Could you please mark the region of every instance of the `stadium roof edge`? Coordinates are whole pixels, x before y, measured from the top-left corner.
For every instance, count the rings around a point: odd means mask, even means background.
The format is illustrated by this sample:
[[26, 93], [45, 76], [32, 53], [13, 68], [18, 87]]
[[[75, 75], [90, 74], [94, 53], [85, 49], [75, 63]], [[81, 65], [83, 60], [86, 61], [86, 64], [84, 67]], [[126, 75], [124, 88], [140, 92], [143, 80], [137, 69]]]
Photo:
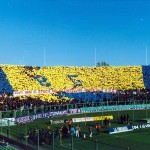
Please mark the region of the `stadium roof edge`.
[[131, 65], [117, 66], [102, 66], [98, 67], [94, 66], [61, 66], [63, 65], [59, 66], [42, 66], [28, 65], [19, 65], [5, 64], [0, 64], [0, 66], [18, 66], [25, 67], [23, 66], [28, 67], [38, 67], [42, 68], [51, 67], [66, 67], [64, 68], [71, 67], [84, 68], [97, 68], [106, 67], [104, 68], [111, 67], [118, 67], [116, 68], [121, 67], [134, 67], [147, 66], [145, 65]]

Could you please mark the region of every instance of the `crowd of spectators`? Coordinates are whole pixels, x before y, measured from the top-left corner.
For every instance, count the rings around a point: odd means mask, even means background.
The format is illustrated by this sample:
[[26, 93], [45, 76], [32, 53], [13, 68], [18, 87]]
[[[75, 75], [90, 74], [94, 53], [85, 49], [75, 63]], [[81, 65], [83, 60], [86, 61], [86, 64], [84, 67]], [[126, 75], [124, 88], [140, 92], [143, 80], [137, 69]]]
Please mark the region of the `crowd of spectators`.
[[62, 98], [60, 101], [56, 101], [54, 100], [50, 102], [41, 100], [42, 99], [37, 98], [33, 98], [29, 96], [25, 97], [23, 98], [25, 99], [20, 100], [20, 97], [6, 96], [2, 96], [0, 99], [0, 111], [18, 110], [28, 110], [28, 109], [32, 111], [32, 110], [36, 109], [36, 112], [43, 110], [43, 112], [59, 110], [63, 110], [67, 109], [67, 105], [74, 103], [72, 100], [69, 100], [67, 101]]
[[133, 91], [129, 90], [131, 91], [119, 91], [116, 93], [105, 93], [101, 92], [93, 93], [98, 96], [96, 96], [96, 101], [94, 97], [89, 100], [86, 99], [86, 97], [81, 97], [80, 99], [72, 98], [67, 100], [65, 99], [64, 101], [63, 97], [59, 97], [59, 99], [61, 100], [57, 101], [54, 100], [50, 102], [41, 100], [40, 98], [35, 98], [28, 96], [21, 100], [20, 101], [20, 97], [7, 96], [5, 95], [0, 97], [0, 111], [19, 110], [25, 110], [30, 109], [28, 110], [34, 111], [36, 108], [36, 112], [40, 112], [43, 111], [43, 112], [60, 110], [64, 110], [76, 108], [80, 108], [85, 106], [86, 103], [86, 107], [91, 107], [105, 105], [116, 105], [116, 103], [123, 105], [126, 104], [131, 104], [135, 103], [140, 104], [149, 102], [150, 98], [150, 92], [145, 90], [141, 91]]
[[[93, 106], [98, 105], [92, 103], [109, 102], [111, 101], [114, 102], [118, 101], [121, 102], [127, 101], [126, 102], [130, 103], [134, 101], [144, 101], [150, 99], [150, 95], [149, 91], [145, 90], [146, 88], [144, 85], [142, 70], [142, 66], [136, 66], [114, 67], [65, 67], [61, 66], [57, 67], [46, 67], [24, 66], [2, 65], [0, 67], [0, 92], [3, 94], [0, 94], [0, 110], [8, 111], [9, 110], [32, 109], [39, 107], [42, 109], [43, 107], [49, 109], [51, 108], [48, 106], [55, 106], [50, 109], [64, 109], [63, 106], [67, 104], [72, 105], [77, 105], [77, 107], [83, 107], [79, 105], [86, 102], [86, 106]], [[50, 89], [58, 91], [59, 92], [48, 94], [41, 94], [23, 95], [17, 97], [13, 96], [13, 91], [34, 90], [45, 90]], [[74, 89], [72, 88], [83, 89], [115, 89], [118, 91], [114, 93], [112, 92], [109, 93], [101, 91], [84, 92], [72, 93], [68, 93], [63, 90]], [[5, 90], [7, 93], [4, 94]], [[61, 105], [61, 107], [58, 106]]]
[[63, 91], [63, 90], [72, 89], [76, 87], [75, 83], [82, 83], [76, 88], [80, 89], [84, 88], [85, 89], [117, 89], [122, 90], [137, 89], [141, 89], [145, 88], [143, 80], [142, 66], [131, 66], [109, 67], [65, 67], [61, 66], [57, 67], [44, 67], [24, 66], [20, 66], [4, 65], [2, 66], [1, 67], [1, 75], [3, 79], [7, 77], [8, 81], [12, 87], [13, 90], [21, 91], [24, 90], [51, 89]]
[[76, 124], [74, 127], [73, 125], [69, 126], [68, 125], [67, 123], [60, 127], [52, 128], [51, 127], [49, 123], [48, 125], [47, 123], [46, 128], [41, 128], [37, 125], [34, 127], [30, 127], [29, 129], [25, 130], [25, 132], [20, 134], [19, 136], [19, 140], [22, 140], [19, 142], [23, 142], [22, 143], [26, 141], [27, 143], [36, 144], [38, 143], [38, 137], [39, 139], [39, 144], [41, 145], [48, 144], [52, 144], [53, 140], [54, 137], [56, 140], [60, 140], [60, 143], [62, 139], [70, 138], [75, 136], [77, 138], [81, 137], [81, 128], [79, 124]]

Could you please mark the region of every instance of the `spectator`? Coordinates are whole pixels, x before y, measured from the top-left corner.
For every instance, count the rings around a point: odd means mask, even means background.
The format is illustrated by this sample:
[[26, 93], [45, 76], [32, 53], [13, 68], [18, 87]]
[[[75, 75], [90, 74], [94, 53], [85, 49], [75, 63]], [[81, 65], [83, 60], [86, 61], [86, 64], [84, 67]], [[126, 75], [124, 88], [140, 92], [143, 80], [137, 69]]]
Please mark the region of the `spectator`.
[[78, 123], [78, 127], [79, 137], [81, 137], [81, 128], [79, 124]]
[[68, 121], [68, 124], [69, 132], [72, 125], [72, 120], [70, 118]]
[[60, 137], [60, 131], [58, 127], [57, 128], [55, 132], [56, 139], [59, 139]]
[[124, 119], [122, 114], [120, 117], [121, 124], [123, 124]]
[[75, 131], [76, 137], [79, 137], [79, 126], [80, 125], [76, 124]]
[[104, 127], [107, 128], [107, 116], [104, 120]]
[[89, 131], [89, 137], [91, 138], [93, 133], [91, 124], [88, 129]]
[[129, 124], [129, 114], [126, 115], [127, 124]]
[[100, 127], [101, 129], [100, 123], [97, 123], [96, 126], [96, 134], [98, 135], [100, 132]]
[[70, 128], [70, 137], [73, 137], [75, 133], [75, 130], [73, 126]]
[[69, 131], [67, 127], [65, 126], [63, 126], [62, 131], [62, 137], [65, 138], [68, 136]]
[[108, 127], [111, 128], [111, 121], [109, 117], [107, 121], [108, 121]]

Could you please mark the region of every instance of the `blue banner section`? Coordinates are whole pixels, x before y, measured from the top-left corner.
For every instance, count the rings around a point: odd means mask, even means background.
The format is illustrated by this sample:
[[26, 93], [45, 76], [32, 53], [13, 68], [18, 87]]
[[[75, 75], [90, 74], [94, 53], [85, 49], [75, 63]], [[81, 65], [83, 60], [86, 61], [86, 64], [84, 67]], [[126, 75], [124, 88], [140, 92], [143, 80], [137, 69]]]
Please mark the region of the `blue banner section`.
[[15, 118], [15, 123], [17, 124], [29, 122], [39, 119], [44, 118], [49, 118], [58, 116], [67, 115], [68, 114], [67, 110], [63, 110], [65, 111], [61, 111], [51, 112], [39, 114], [26, 116]]
[[132, 131], [133, 130], [132, 126], [124, 126], [122, 127], [110, 128], [109, 130], [109, 134], [119, 133], [123, 132]]
[[142, 66], [143, 80], [144, 84], [147, 90], [148, 88], [150, 91], [150, 66]]
[[123, 110], [138, 109], [145, 109], [150, 108], [150, 104], [137, 104], [133, 105], [121, 105], [115, 106], [117, 105], [110, 106], [106, 106], [92, 107], [85, 107], [81, 108], [81, 112], [97, 112], [101, 111], [114, 110]]
[[141, 129], [150, 128], [150, 124], [139, 124], [137, 125], [132, 125], [120, 127], [112, 128], [109, 129], [109, 134], [112, 134], [117, 133], [130, 131], [135, 130]]
[[101, 92], [95, 92], [97, 93], [93, 92], [84, 92], [70, 93], [63, 92], [62, 94], [61, 92], [61, 96], [65, 96], [66, 97], [78, 99], [80, 102], [80, 100], [83, 101], [87, 101], [87, 102], [92, 100], [92, 102], [94, 102], [98, 100], [102, 101], [103, 99], [110, 100], [112, 98], [113, 98], [111, 93]]
[[133, 130], [141, 129], [150, 128], [150, 124], [140, 124], [138, 125], [133, 125], [131, 126]]
[[8, 92], [13, 92], [13, 89], [7, 77], [7, 76], [1, 67], [0, 68], [0, 91], [1, 93]]

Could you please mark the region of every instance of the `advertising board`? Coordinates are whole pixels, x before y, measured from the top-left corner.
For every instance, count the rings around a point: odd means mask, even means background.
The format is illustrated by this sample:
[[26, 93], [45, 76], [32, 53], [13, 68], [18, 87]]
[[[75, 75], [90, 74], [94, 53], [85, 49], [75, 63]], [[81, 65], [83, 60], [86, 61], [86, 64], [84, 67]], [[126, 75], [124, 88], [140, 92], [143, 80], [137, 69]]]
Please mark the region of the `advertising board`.
[[0, 126], [10, 126], [15, 125], [15, 118], [2, 118], [4, 119], [0, 119]]

